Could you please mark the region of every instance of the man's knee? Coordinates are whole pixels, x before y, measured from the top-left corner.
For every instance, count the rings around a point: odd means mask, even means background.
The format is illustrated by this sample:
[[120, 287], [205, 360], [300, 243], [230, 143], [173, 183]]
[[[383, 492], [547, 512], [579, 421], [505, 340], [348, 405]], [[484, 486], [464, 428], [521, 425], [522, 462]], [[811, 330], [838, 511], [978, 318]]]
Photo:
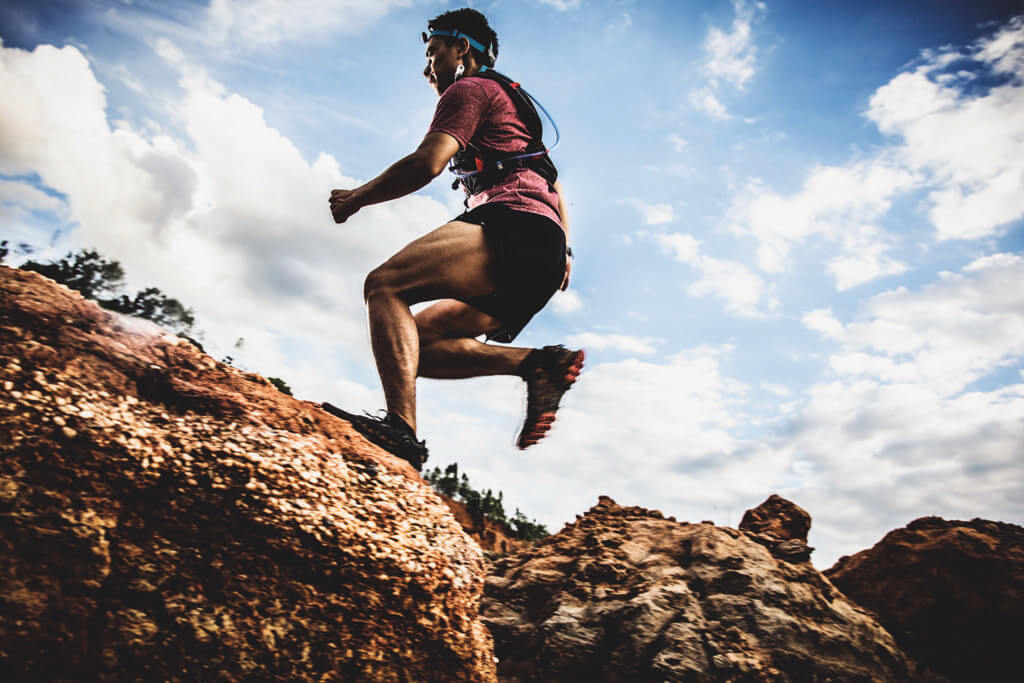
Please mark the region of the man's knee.
[[396, 294], [397, 290], [395, 279], [393, 274], [386, 265], [381, 265], [371, 271], [367, 276], [364, 282], [363, 296], [365, 303], [369, 304], [372, 299], [382, 296], [390, 296]]

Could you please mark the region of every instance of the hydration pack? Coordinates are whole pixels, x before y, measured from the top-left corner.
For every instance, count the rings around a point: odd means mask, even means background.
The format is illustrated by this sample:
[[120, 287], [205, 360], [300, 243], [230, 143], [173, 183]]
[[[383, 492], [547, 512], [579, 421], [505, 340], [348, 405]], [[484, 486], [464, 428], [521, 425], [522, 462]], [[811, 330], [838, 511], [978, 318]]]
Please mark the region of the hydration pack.
[[499, 83], [514, 103], [518, 117], [525, 125], [531, 137], [526, 149], [513, 153], [474, 148], [468, 145], [454, 156], [449, 168], [457, 177], [452, 186], [455, 190], [462, 184], [468, 196], [475, 195], [497, 184], [513, 169], [525, 167], [535, 171], [545, 179], [553, 192], [558, 173], [548, 154], [549, 150], [544, 146], [542, 138], [543, 126], [532, 97], [521, 88], [520, 84], [493, 70], [485, 67], [471, 77], [485, 78]]

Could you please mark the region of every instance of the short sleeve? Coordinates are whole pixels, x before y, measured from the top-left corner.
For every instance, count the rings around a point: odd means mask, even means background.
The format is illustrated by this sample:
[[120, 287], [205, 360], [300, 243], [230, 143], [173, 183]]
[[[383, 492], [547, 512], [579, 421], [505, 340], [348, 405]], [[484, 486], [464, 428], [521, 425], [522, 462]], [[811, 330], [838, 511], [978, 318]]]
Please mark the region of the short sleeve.
[[451, 85], [441, 96], [428, 132], [441, 132], [449, 134], [457, 140], [464, 149], [476, 133], [484, 119], [491, 100], [482, 86], [474, 79], [468, 78]]

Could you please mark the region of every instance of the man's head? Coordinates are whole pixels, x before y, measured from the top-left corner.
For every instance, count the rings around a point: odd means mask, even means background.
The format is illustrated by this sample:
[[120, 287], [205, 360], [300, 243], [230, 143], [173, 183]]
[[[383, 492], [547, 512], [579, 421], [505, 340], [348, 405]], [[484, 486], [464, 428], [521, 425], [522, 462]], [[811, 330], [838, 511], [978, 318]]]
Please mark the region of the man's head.
[[456, 70], [461, 64], [466, 74], [475, 73], [482, 66], [493, 66], [498, 52], [498, 37], [481, 12], [468, 8], [444, 12], [428, 22], [428, 31], [423, 34], [426, 49], [427, 65], [423, 72], [440, 96], [455, 80]]

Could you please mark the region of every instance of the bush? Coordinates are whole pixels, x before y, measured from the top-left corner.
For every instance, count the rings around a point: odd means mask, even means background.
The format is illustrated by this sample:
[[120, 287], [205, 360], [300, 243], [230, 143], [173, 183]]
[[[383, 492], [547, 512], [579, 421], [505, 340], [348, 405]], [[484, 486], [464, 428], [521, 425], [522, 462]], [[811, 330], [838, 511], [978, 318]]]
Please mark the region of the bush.
[[482, 493], [473, 488], [466, 474], [460, 476], [457, 463], [452, 463], [443, 470], [436, 467], [426, 472], [424, 477], [438, 493], [465, 504], [471, 516], [478, 521], [485, 519], [501, 524], [510, 529], [515, 537], [522, 540], [535, 541], [550, 535], [544, 525], [529, 519], [517, 508], [514, 516], [510, 520], [506, 515], [503, 502], [503, 493], [499, 490], [496, 497], [490, 488]]

